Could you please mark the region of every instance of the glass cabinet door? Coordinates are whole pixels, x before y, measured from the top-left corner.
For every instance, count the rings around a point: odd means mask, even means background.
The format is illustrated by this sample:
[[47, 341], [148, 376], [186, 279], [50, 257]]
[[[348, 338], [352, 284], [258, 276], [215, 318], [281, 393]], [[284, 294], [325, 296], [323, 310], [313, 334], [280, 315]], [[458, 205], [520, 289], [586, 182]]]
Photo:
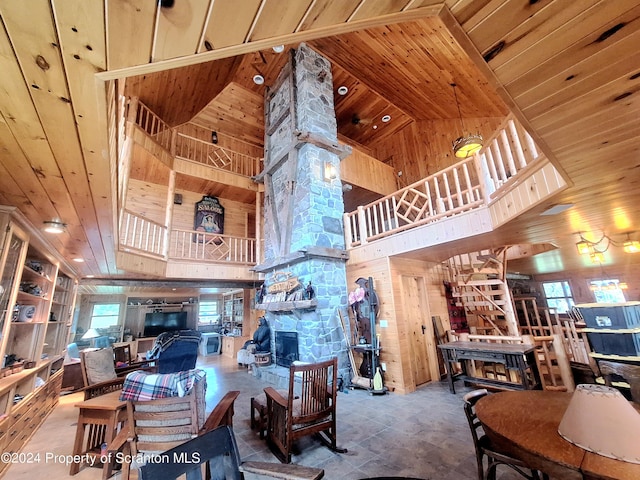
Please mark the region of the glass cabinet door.
[[18, 286], [18, 282], [20, 275], [18, 267], [22, 264], [26, 242], [27, 241], [12, 229], [10, 232], [1, 255], [0, 266], [2, 269], [2, 275], [0, 279], [0, 310], [1, 314], [0, 321], [0, 334], [4, 334], [6, 324], [11, 322], [13, 312], [8, 310], [13, 307], [12, 299]]

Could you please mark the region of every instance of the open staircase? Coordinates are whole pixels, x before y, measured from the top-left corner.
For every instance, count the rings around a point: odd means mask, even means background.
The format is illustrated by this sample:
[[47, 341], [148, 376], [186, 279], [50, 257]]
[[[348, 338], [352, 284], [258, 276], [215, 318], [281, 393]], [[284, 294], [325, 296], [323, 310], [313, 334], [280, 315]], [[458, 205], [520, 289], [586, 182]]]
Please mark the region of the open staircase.
[[480, 333], [492, 335], [518, 335], [517, 319], [514, 312], [512, 299], [506, 280], [506, 252], [508, 247], [461, 254], [450, 258], [448, 262], [451, 278], [452, 295], [457, 305], [464, 307], [468, 322], [474, 333]]

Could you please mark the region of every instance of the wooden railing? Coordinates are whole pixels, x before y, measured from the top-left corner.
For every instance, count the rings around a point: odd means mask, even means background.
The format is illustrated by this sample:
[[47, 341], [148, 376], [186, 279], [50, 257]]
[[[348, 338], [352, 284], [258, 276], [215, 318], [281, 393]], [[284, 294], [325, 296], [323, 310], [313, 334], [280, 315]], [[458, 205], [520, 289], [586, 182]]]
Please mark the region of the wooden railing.
[[147, 219], [126, 209], [122, 211], [119, 232], [120, 249], [134, 250], [140, 253], [163, 258], [166, 256], [167, 227], [161, 224]]
[[466, 159], [441, 171], [367, 205], [358, 207], [357, 211], [344, 214], [345, 241], [348, 249], [406, 230], [488, 205], [492, 194], [512, 183], [519, 173], [539, 157], [538, 149], [529, 134], [510, 116], [505, 121], [504, 125], [486, 144], [482, 151], [472, 158]]
[[256, 176], [260, 170], [260, 159], [244, 154], [180, 133], [166, 124], [144, 104], [136, 99], [131, 99], [130, 108], [135, 110], [135, 123], [160, 145], [174, 156], [183, 159], [201, 163], [209, 167], [224, 170], [236, 174], [249, 177]]
[[237, 174], [250, 177], [257, 175], [260, 168], [259, 159], [254, 157], [230, 150], [211, 143], [193, 137], [178, 133], [176, 139], [174, 155], [180, 158], [198, 162], [210, 167], [228, 171]]
[[348, 247], [352, 247], [449, 216], [477, 208], [485, 203], [481, 185], [474, 164], [474, 157], [460, 162], [368, 205], [359, 207], [356, 212], [346, 213], [344, 217], [345, 227], [345, 235]]
[[170, 126], [165, 123], [143, 103], [138, 101], [132, 104], [132, 107], [136, 108], [136, 112], [135, 123], [141, 128], [160, 145], [168, 151], [172, 151], [172, 140], [174, 135], [173, 130]]
[[176, 229], [171, 230], [169, 258], [180, 260], [190, 260], [208, 262], [240, 263], [253, 265], [257, 264], [256, 255], [256, 240], [252, 238], [215, 234], [200, 231]]
[[484, 174], [484, 182], [489, 196], [506, 184], [511, 178], [515, 179], [516, 175], [539, 157], [539, 153], [534, 141], [528, 133], [513, 117], [509, 115], [504, 124], [488, 142], [479, 155], [481, 169]]

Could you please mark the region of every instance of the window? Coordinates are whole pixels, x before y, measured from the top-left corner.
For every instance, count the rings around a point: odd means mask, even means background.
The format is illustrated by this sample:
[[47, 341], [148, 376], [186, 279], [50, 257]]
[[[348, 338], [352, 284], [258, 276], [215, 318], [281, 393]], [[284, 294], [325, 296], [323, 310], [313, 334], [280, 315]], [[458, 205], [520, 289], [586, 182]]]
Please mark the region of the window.
[[627, 285], [623, 283], [620, 283], [618, 279], [608, 279], [606, 280], [592, 280], [590, 283], [590, 288], [593, 292], [597, 303], [619, 303], [626, 302], [623, 290]]
[[574, 305], [571, 290], [568, 281], [559, 281], [557, 282], [542, 282], [543, 289], [547, 302], [548, 308], [555, 308], [559, 314], [566, 314]]
[[95, 304], [93, 307], [90, 327], [100, 329], [107, 328], [111, 326], [118, 325], [119, 323], [120, 303], [115, 303], [113, 304]]
[[218, 301], [201, 301], [199, 304], [199, 318], [198, 323], [202, 325], [210, 325], [219, 324], [220, 316], [218, 311], [219, 303]]

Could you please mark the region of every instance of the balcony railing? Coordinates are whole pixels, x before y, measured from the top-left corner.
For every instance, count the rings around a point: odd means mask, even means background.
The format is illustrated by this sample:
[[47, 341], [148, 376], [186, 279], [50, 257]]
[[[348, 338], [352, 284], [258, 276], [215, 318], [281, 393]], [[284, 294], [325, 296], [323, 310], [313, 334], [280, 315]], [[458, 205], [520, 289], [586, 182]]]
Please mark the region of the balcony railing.
[[213, 144], [209, 142], [180, 133], [163, 122], [157, 115], [141, 102], [136, 99], [132, 99], [129, 107], [135, 111], [135, 124], [144, 130], [147, 134], [172, 155], [179, 158], [200, 163], [212, 168], [223, 170], [236, 174], [248, 177], [256, 176], [260, 170], [260, 158], [253, 157], [239, 152]]
[[349, 249], [400, 232], [488, 205], [494, 193], [512, 183], [521, 171], [540, 157], [539, 151], [530, 135], [510, 115], [494, 137], [490, 138], [483, 150], [472, 158], [466, 159], [441, 171], [367, 205], [358, 207], [357, 211], [344, 214], [345, 241]]
[[180, 158], [197, 162], [210, 167], [228, 171], [237, 174], [250, 177], [258, 175], [260, 167], [258, 158], [236, 152], [193, 137], [178, 133], [176, 139], [174, 155]]
[[135, 213], [125, 209], [122, 212], [119, 231], [120, 245], [120, 249], [130, 250], [134, 250], [139, 253], [162, 258], [166, 257], [166, 249], [167, 227], [159, 223], [149, 220]]
[[179, 260], [189, 260], [209, 262], [239, 263], [253, 265], [257, 263], [256, 256], [255, 239], [244, 237], [237, 237], [191, 230], [172, 229], [171, 233], [169, 258]]

